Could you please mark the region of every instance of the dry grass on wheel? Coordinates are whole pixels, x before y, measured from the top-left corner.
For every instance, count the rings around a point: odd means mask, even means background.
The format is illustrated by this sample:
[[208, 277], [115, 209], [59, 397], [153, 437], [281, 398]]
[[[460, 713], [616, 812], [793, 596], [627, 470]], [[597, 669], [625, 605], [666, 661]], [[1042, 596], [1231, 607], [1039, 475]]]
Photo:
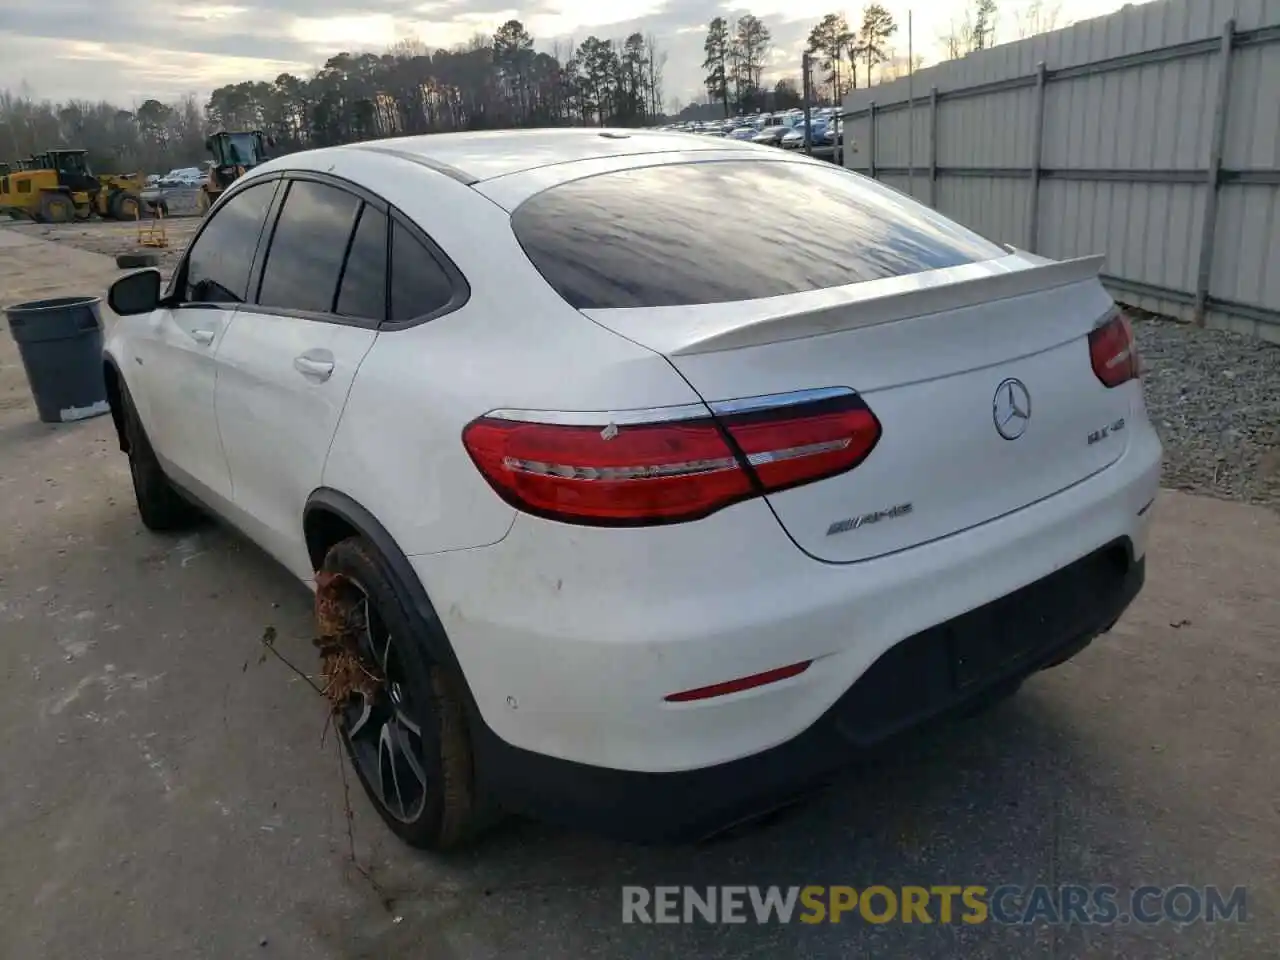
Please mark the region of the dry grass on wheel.
[[361, 658], [360, 639], [367, 629], [365, 607], [360, 601], [364, 595], [345, 575], [325, 571], [317, 573], [316, 618], [319, 634], [313, 641], [321, 656], [320, 689], [335, 712], [345, 706], [353, 695], [360, 694], [372, 701], [386, 680], [375, 667]]

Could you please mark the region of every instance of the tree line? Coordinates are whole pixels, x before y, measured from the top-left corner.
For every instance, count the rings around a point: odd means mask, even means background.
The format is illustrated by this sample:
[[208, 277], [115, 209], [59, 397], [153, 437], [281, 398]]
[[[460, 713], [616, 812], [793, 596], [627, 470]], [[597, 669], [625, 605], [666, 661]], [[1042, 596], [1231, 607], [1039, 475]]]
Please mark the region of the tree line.
[[131, 111], [106, 102], [72, 101], [58, 104], [0, 90], [0, 159], [20, 158], [59, 145], [85, 148], [94, 170], [160, 171], [205, 160], [205, 133], [219, 129], [256, 129], [274, 137], [277, 153], [390, 136], [476, 129], [566, 125], [637, 126], [656, 122], [662, 115], [665, 54], [655, 37], [635, 33], [619, 41], [590, 36], [570, 51], [535, 52], [533, 38], [519, 20], [509, 20], [490, 37], [479, 35], [459, 48], [430, 50], [417, 40], [403, 41], [385, 53], [337, 54], [308, 79], [285, 73], [270, 81], [247, 81], [216, 88], [202, 108], [190, 96], [172, 104], [150, 98]]
[[[805, 46], [812, 64], [813, 100], [836, 102], [859, 85], [859, 68], [864, 88], [875, 81], [892, 81], [923, 65], [924, 57], [913, 54], [914, 64], [905, 60], [891, 44], [893, 36], [901, 37], [898, 24], [882, 3], [867, 4], [855, 26], [843, 13], [829, 13], [813, 27]], [[953, 60], [996, 45], [999, 9], [996, 0], [973, 0], [958, 20], [952, 19], [936, 39], [942, 59]], [[1051, 0], [1033, 0], [1012, 14], [1012, 35], [1020, 39], [1057, 29], [1062, 4]], [[723, 85], [717, 70], [710, 70], [705, 81], [710, 101], [720, 101]], [[707, 37], [708, 55], [717, 34], [717, 23], [711, 22]], [[797, 82], [786, 79], [777, 83], [776, 91], [795, 90]], [[707, 68], [713, 63], [709, 54]]]
[[[274, 138], [279, 153], [379, 137], [474, 129], [567, 125], [649, 125], [664, 120], [664, 76], [667, 56], [654, 36], [634, 33], [619, 41], [590, 36], [575, 46], [536, 52], [533, 38], [519, 20], [511, 19], [489, 36], [479, 35], [458, 48], [431, 50], [417, 40], [404, 40], [384, 53], [338, 53], [308, 78], [285, 73], [269, 81], [247, 81], [215, 88], [204, 105], [189, 96], [170, 103], [149, 98], [130, 111], [109, 103], [74, 100], [58, 104], [0, 90], [0, 159], [14, 159], [57, 146], [84, 147], [95, 170], [159, 172], [205, 160], [204, 136], [215, 129], [258, 129]], [[731, 21], [718, 16], [709, 23], [704, 45], [704, 86], [709, 105], [691, 105], [680, 114], [687, 118], [801, 106], [804, 83], [786, 75], [769, 86], [764, 81], [774, 40], [766, 23], [750, 13]], [[901, 64], [890, 43], [900, 27], [881, 3], [869, 3], [854, 28], [843, 13], [827, 14], [810, 31], [807, 46], [819, 76], [812, 77], [814, 98], [836, 101], [859, 83], [896, 76]], [[996, 0], [976, 0], [958, 25], [937, 39], [945, 56], [959, 56], [994, 44], [996, 36]], [[1059, 5], [1035, 0], [1017, 17], [1016, 32], [1023, 35], [1054, 28]]]
[[665, 54], [654, 37], [634, 33], [620, 42], [590, 36], [565, 55], [535, 51], [533, 38], [519, 20], [509, 20], [491, 38], [478, 36], [462, 48], [430, 51], [418, 41], [403, 41], [385, 54], [334, 55], [310, 80], [283, 73], [272, 82], [247, 82], [221, 87], [212, 92], [206, 110], [210, 126], [228, 129], [259, 129], [275, 137], [279, 149], [294, 150], [382, 137], [465, 130], [558, 125], [641, 125], [654, 122], [662, 113]]

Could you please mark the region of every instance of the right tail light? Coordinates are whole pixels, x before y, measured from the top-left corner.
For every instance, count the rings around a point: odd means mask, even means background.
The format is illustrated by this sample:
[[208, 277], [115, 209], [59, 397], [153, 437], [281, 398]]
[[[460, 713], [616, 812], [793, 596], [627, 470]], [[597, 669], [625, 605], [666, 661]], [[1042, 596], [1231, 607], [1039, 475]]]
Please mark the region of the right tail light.
[[1117, 309], [1109, 317], [1091, 331], [1088, 338], [1092, 367], [1099, 380], [1108, 388], [1113, 388], [1140, 376], [1140, 364], [1136, 344], [1130, 323], [1124, 313]]

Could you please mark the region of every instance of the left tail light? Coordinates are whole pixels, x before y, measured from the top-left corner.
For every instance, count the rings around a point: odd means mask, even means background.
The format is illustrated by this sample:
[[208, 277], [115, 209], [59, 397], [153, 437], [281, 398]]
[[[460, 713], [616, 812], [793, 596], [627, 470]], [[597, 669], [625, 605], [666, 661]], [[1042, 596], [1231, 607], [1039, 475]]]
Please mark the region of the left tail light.
[[1092, 367], [1099, 380], [1109, 389], [1141, 376], [1140, 364], [1135, 340], [1130, 323], [1123, 312], [1118, 309], [1091, 331], [1088, 338]]
[[606, 526], [648, 525], [696, 520], [741, 500], [811, 482], [853, 469], [872, 451], [881, 434], [879, 421], [856, 393], [842, 388], [758, 398], [709, 407], [699, 404], [645, 411], [564, 414], [541, 411], [496, 411], [476, 419], [463, 430], [462, 442], [483, 476], [505, 501], [526, 512], [570, 523]]

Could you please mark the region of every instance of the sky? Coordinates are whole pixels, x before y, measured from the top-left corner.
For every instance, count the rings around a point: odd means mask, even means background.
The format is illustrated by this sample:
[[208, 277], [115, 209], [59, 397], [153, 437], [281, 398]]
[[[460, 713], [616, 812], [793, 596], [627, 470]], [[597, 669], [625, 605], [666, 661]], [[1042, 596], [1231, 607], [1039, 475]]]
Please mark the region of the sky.
[[[731, 0], [233, 0], [203, 4], [180, 0], [0, 0], [0, 89], [44, 99], [105, 99], [127, 107], [152, 97], [166, 101], [190, 93], [203, 101], [215, 86], [245, 80], [271, 80], [284, 71], [307, 76], [336, 52], [382, 51], [400, 39], [416, 38], [430, 47], [451, 47], [513, 18], [522, 20], [542, 51], [564, 50], [591, 35], [618, 40], [633, 32], [653, 33], [667, 54], [664, 97], [684, 103], [700, 95], [702, 48], [707, 23], [717, 15], [731, 17], [750, 11], [763, 20], [774, 36], [768, 78], [799, 74], [799, 59], [809, 30], [826, 12], [843, 12], [854, 23], [863, 4], [828, 0]], [[914, 9], [913, 51], [928, 63], [939, 58], [939, 38], [963, 18], [967, 0], [881, 0], [901, 25], [894, 44], [905, 63], [907, 11]], [[1058, 7], [1058, 26], [1118, 10], [1124, 0], [1043, 0], [1045, 7]], [[996, 41], [1016, 39], [1016, 18], [1033, 0], [1000, 0]]]

